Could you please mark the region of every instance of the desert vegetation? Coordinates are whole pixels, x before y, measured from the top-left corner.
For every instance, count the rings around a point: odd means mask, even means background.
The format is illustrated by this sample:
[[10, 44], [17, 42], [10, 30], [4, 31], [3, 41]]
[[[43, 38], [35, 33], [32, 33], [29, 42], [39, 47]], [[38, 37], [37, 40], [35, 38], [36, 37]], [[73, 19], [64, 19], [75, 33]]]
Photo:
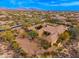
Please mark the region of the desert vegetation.
[[[0, 56], [3, 57], [7, 57], [7, 58], [11, 57], [16, 58], [16, 57], [20, 58], [21, 57], [25, 58], [29, 57], [33, 58], [37, 57], [38, 58], [46, 58], [50, 57], [51, 58], [56, 57], [54, 58], [62, 57], [60, 58], [67, 57], [65, 58], [70, 57], [79, 57], [79, 19], [78, 15], [79, 17], [79, 12], [57, 12], [47, 11], [31, 10], [0, 10]], [[9, 51], [9, 53], [7, 52], [3, 52], [5, 51]], [[10, 52], [10, 56], [9, 54]]]

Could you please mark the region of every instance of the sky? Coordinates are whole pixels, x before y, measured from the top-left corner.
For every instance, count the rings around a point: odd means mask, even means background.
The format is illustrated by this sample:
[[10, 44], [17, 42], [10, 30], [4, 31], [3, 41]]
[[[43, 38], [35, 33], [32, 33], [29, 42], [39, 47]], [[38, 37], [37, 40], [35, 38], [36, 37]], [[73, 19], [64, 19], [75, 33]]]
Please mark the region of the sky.
[[75, 11], [79, 11], [79, 0], [0, 0], [0, 8], [4, 8], [13, 9], [18, 9], [23, 8], [30, 9], [30, 8], [44, 10], [64, 10]]

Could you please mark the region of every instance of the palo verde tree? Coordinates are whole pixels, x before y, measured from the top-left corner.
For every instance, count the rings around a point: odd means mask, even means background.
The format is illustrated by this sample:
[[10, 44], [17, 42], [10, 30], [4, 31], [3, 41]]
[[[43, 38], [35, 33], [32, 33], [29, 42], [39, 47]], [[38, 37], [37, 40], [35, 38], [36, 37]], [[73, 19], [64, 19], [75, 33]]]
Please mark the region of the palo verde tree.
[[60, 43], [61, 41], [61, 43], [66, 40], [69, 40], [70, 39], [70, 35], [68, 31], [65, 31], [65, 32], [59, 35], [59, 39], [55, 42], [58, 43]]
[[15, 38], [15, 37], [13, 33], [11, 32], [13, 31], [5, 31], [4, 33], [3, 31], [3, 36], [4, 40], [10, 42], [16, 39]]

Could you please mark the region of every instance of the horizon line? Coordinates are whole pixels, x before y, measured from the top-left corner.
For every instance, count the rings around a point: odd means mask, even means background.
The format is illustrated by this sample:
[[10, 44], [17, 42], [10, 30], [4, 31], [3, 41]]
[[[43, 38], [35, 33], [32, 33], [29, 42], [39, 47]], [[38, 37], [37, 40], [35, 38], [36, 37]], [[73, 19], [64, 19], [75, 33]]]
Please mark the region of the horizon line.
[[1, 6], [0, 10], [21, 10], [26, 11], [27, 10], [32, 11], [32, 10], [36, 11], [34, 10], [39, 11], [47, 11], [54, 12], [52, 11], [57, 12], [79, 12], [79, 10], [48, 10], [44, 9], [32, 8], [2, 8]]

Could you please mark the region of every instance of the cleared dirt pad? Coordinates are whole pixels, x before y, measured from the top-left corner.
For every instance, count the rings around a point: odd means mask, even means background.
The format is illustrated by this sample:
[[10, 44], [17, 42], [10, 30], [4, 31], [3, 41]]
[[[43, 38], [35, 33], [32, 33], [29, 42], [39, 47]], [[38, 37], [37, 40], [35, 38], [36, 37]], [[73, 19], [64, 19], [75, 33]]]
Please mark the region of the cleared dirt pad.
[[38, 44], [33, 41], [28, 40], [30, 39], [24, 38], [26, 39], [17, 38], [16, 40], [18, 44], [19, 42], [20, 47], [22, 47], [22, 49], [30, 55], [36, 54], [36, 53], [39, 49], [38, 45], [37, 47]]

